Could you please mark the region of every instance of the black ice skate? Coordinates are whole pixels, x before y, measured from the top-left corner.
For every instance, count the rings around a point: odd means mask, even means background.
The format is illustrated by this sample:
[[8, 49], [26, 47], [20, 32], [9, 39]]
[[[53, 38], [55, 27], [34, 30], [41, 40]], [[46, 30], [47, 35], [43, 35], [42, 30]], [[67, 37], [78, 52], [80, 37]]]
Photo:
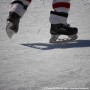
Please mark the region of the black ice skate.
[[7, 22], [6, 31], [9, 38], [12, 38], [13, 34], [17, 33], [19, 28], [19, 25], [20, 17], [17, 13], [13, 12], [10, 12], [9, 15], [8, 19], [7, 17]]
[[[61, 43], [75, 40], [78, 38], [77, 33], [78, 33], [78, 29], [75, 27], [70, 27], [70, 25], [69, 24], [63, 25], [65, 24], [51, 24], [50, 34], [51, 33], [50, 43]], [[69, 37], [67, 38], [61, 39], [57, 38], [61, 35], [65, 35]]]

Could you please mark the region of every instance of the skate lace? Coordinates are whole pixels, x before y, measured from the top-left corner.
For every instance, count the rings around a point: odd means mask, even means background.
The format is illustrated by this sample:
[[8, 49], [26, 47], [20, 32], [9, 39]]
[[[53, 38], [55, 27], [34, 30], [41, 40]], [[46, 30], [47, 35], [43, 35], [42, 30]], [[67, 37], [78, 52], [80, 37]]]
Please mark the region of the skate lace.
[[70, 24], [64, 24], [63, 27], [68, 29], [69, 31], [70, 27]]
[[66, 25], [62, 25], [69, 28], [71, 25], [69, 24], [64, 24]]

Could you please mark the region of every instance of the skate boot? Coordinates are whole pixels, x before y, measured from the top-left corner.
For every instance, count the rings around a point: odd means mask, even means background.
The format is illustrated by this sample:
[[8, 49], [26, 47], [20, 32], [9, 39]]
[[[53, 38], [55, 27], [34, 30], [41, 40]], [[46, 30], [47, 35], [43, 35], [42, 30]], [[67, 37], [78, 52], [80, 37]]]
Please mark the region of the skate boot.
[[7, 22], [6, 31], [9, 38], [12, 38], [13, 34], [17, 33], [19, 28], [19, 25], [20, 17], [17, 13], [13, 12], [10, 12], [9, 15], [8, 19], [7, 17]]
[[[70, 25], [69, 24], [63, 25], [65, 24], [51, 24], [50, 34], [51, 33], [50, 43], [59, 43], [63, 42], [61, 43], [75, 40], [78, 38], [77, 33], [78, 33], [78, 29], [75, 27], [70, 27]], [[59, 38], [60, 35], [64, 35], [68, 36], [68, 38], [60, 39]]]

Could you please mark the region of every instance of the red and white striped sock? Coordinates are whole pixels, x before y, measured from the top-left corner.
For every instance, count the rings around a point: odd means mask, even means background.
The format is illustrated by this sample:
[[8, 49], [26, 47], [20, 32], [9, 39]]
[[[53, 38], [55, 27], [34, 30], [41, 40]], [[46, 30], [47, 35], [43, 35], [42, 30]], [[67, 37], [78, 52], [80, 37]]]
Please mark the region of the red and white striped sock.
[[68, 15], [70, 8], [70, 0], [53, 0], [52, 5], [52, 6], [54, 10], [55, 11], [51, 11], [50, 14], [50, 20], [51, 24], [60, 24], [58, 23], [66, 24], [67, 22]]
[[15, 12], [19, 15], [21, 16], [19, 17], [22, 17], [27, 9], [29, 5], [31, 2], [31, 0], [13, 0], [11, 3], [10, 7], [9, 12]]

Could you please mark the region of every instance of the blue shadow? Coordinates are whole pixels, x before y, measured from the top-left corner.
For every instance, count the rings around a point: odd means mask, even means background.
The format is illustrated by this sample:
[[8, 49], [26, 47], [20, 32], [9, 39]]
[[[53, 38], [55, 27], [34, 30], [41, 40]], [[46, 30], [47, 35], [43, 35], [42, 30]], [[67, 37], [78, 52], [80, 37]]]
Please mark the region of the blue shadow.
[[21, 45], [32, 48], [44, 50], [57, 49], [57, 48], [62, 49], [73, 48], [77, 48], [90, 47], [90, 40], [77, 40], [74, 42], [72, 42], [64, 44], [61, 44], [57, 43], [59, 44], [54, 43], [56, 44], [46, 43], [29, 43], [21, 44]]

